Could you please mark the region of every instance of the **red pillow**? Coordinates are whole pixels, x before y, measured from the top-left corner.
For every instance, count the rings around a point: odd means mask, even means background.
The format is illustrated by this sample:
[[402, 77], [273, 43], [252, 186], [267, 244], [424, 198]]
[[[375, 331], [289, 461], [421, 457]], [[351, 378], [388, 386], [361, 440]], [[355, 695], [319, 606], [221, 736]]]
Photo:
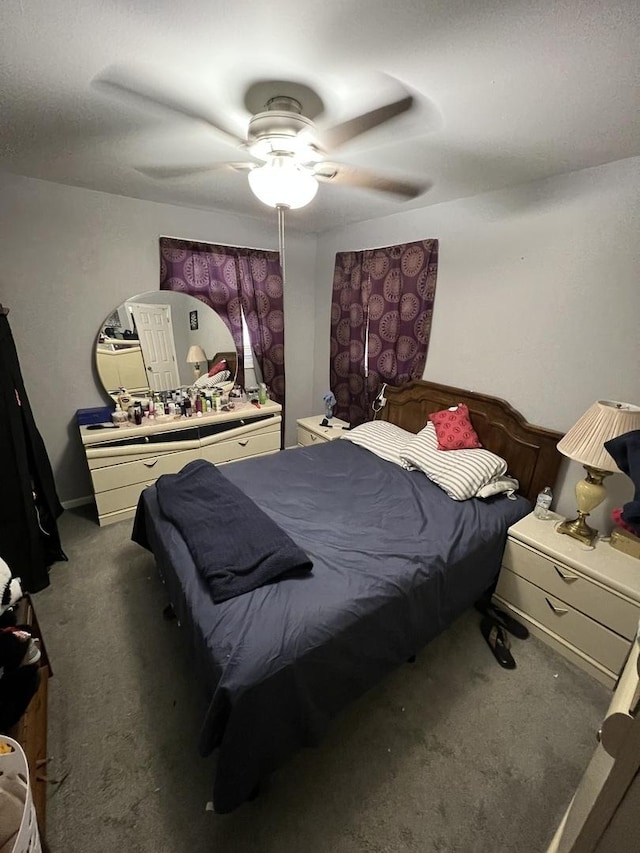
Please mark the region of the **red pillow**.
[[222, 359], [217, 363], [210, 368], [208, 372], [208, 376], [212, 377], [224, 370], [228, 369], [226, 359]]
[[459, 404], [455, 410], [448, 409], [432, 413], [429, 417], [433, 423], [438, 441], [438, 450], [475, 449], [483, 447], [471, 423], [468, 407], [464, 404]]

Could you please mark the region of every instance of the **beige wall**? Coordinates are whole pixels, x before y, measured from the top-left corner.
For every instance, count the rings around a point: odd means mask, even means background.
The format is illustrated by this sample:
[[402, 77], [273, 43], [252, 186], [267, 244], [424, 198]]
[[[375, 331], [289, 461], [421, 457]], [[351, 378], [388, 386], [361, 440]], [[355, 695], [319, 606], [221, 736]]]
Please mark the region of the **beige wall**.
[[[595, 399], [610, 398], [640, 403], [640, 157], [516, 188], [403, 213], [324, 234], [319, 238], [317, 251], [316, 332], [314, 400], [328, 388], [329, 307], [335, 252], [426, 238], [440, 239], [439, 271], [432, 333], [425, 373], [427, 379], [493, 394], [509, 400], [529, 421], [558, 430], [567, 430]], [[600, 527], [605, 521], [605, 512], [632, 494], [628, 478], [620, 475], [606, 480], [612, 498], [594, 518]], [[574, 511], [573, 485], [584, 471], [573, 463], [561, 481], [559, 511]]]
[[[159, 287], [158, 236], [165, 235], [277, 250], [277, 216], [264, 221], [143, 201], [9, 175], [0, 175], [0, 301], [10, 307], [10, 321], [31, 403], [51, 459], [61, 499], [68, 502], [91, 494], [91, 487], [75, 424], [75, 410], [109, 402], [96, 379], [92, 355], [99, 324], [126, 297]], [[311, 384], [314, 331], [314, 271], [315, 239], [287, 229], [287, 286], [285, 296], [287, 393], [286, 442], [295, 444], [295, 420], [311, 410]]]

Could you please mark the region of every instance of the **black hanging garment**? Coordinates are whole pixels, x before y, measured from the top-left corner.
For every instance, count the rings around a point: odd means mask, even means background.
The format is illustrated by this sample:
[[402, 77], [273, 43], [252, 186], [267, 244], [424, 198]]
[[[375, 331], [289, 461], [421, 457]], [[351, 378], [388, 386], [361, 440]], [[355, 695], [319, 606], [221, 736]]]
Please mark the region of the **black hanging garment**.
[[45, 446], [36, 425], [23, 382], [16, 349], [7, 316], [0, 314], [0, 556], [6, 561], [14, 576], [21, 578], [23, 591], [36, 592], [49, 585], [48, 568], [53, 562], [67, 559], [61, 547], [56, 521], [63, 509], [58, 499], [52, 471]]

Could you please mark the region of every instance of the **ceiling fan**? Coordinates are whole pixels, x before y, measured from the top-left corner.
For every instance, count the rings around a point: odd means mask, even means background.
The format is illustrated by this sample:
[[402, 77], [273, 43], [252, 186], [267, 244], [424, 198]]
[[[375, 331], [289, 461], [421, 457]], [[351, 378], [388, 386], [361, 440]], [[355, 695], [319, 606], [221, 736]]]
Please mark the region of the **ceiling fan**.
[[195, 166], [157, 167], [141, 167], [137, 170], [148, 176], [159, 179], [177, 178], [224, 168], [247, 172], [251, 189], [260, 200], [272, 207], [288, 209], [303, 207], [314, 198], [320, 182], [368, 189], [411, 200], [425, 192], [430, 186], [427, 182], [386, 176], [366, 169], [333, 161], [329, 154], [353, 139], [414, 108], [414, 96], [407, 91], [395, 100], [319, 132], [313, 121], [325, 110], [321, 98], [307, 85], [289, 81], [257, 81], [247, 89], [243, 103], [251, 114], [244, 140], [229, 129], [219, 116], [189, 104], [169, 92], [159, 90], [152, 81], [134, 77], [128, 70], [114, 67], [106, 70], [93, 81], [93, 88], [149, 106], [157, 106], [206, 123], [226, 142], [238, 147], [248, 159]]

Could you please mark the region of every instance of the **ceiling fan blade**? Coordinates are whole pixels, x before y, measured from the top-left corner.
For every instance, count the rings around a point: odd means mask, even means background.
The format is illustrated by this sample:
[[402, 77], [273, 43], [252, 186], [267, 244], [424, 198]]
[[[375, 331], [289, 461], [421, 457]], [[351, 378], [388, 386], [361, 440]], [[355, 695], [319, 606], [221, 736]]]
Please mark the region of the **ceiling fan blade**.
[[420, 182], [388, 177], [351, 165], [324, 162], [317, 165], [314, 174], [319, 181], [340, 185], [359, 187], [400, 196], [408, 200], [420, 196], [430, 188], [431, 184], [427, 181]]
[[145, 80], [141, 75], [138, 80], [133, 80], [131, 74], [126, 70], [115, 66], [107, 69], [91, 81], [91, 86], [98, 91], [117, 96], [146, 107], [151, 106], [158, 107], [206, 123], [226, 139], [228, 143], [235, 146], [242, 145], [246, 142], [228, 129], [215, 115], [199, 109], [195, 106], [181, 100], [180, 96], [167, 91], [161, 91], [151, 80]]
[[156, 179], [170, 179], [186, 177], [193, 175], [216, 171], [227, 168], [239, 171], [249, 171], [259, 164], [251, 162], [220, 162], [218, 163], [201, 165], [199, 166], [162, 166], [136, 167], [136, 171], [148, 177]]
[[337, 148], [356, 137], [411, 109], [414, 104], [414, 97], [407, 94], [404, 98], [375, 109], [330, 128], [322, 133], [323, 143], [329, 151]]

